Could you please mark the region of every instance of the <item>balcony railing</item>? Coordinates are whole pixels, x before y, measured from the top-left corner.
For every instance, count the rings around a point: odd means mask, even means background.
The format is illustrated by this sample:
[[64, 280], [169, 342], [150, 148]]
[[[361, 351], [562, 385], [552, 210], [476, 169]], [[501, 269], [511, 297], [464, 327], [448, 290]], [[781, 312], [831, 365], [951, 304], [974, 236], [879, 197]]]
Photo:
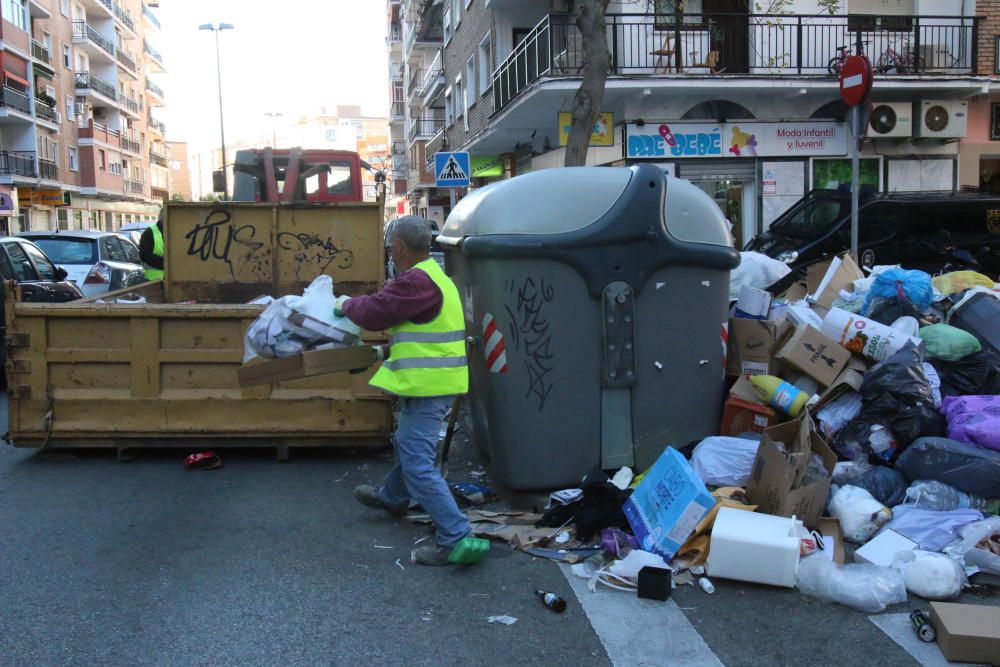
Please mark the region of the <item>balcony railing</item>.
[[396, 43], [401, 41], [402, 29], [400, 23], [394, 22], [390, 25], [388, 36], [388, 41], [391, 43]]
[[59, 179], [59, 172], [58, 165], [55, 161], [44, 159], [38, 159], [39, 177], [42, 179], [55, 181]]
[[164, 99], [164, 95], [163, 91], [160, 87], [153, 83], [147, 78], [145, 82], [145, 88], [149, 91], [154, 94], [161, 99]]
[[36, 178], [35, 161], [35, 153], [30, 151], [18, 151], [14, 152], [6, 151], [0, 151], [0, 174], [11, 175], [17, 175]]
[[162, 167], [169, 167], [169, 159], [167, 155], [163, 153], [157, 151], [151, 148], [149, 152], [150, 161], [154, 164], [158, 165]]
[[390, 113], [392, 118], [400, 118], [404, 116], [404, 112], [405, 104], [403, 101], [392, 101], [390, 109]]
[[390, 76], [390, 80], [395, 81], [402, 81], [403, 77], [403, 65], [396, 63], [391, 63], [389, 71]]
[[135, 21], [129, 12], [118, 3], [115, 1], [113, 10], [116, 17], [128, 28], [134, 33], [136, 29]]
[[2, 86], [0, 89], [0, 106], [15, 109], [29, 115], [31, 114], [30, 98], [27, 94], [7, 86]]
[[100, 3], [106, 7], [109, 12], [113, 12], [114, 10], [113, 4], [114, 6], [114, 4], [112, 0], [99, 0]]
[[89, 72], [76, 72], [76, 89], [84, 89], [88, 88], [112, 100], [117, 100], [117, 96], [115, 88], [110, 84]]
[[119, 93], [119, 98], [120, 104], [137, 116], [141, 111], [141, 106], [139, 102], [123, 93]]
[[428, 139], [444, 127], [444, 119], [434, 118], [416, 118], [411, 120], [408, 136], [410, 142], [419, 139]]
[[129, 194], [136, 194], [140, 195], [144, 194], [144, 183], [141, 181], [132, 180], [128, 179], [124, 179], [124, 191]]
[[139, 141], [124, 136], [120, 136], [120, 145], [122, 149], [135, 154], [141, 154], [141, 145]]
[[142, 3], [142, 10], [143, 14], [157, 29], [161, 29], [160, 23], [158, 19], [146, 3]]
[[56, 112], [54, 106], [37, 98], [35, 100], [35, 114], [38, 118], [46, 120], [52, 123], [58, 123]]
[[123, 49], [118, 49], [117, 55], [118, 62], [134, 74], [138, 72], [137, 62], [133, 56], [127, 53]]
[[41, 43], [33, 39], [31, 41], [31, 54], [35, 59], [48, 65], [51, 65], [50, 58], [50, 51]]
[[85, 39], [93, 43], [99, 47], [112, 57], [115, 55], [115, 50], [114, 43], [109, 39], [83, 20], [74, 20], [72, 23], [72, 29], [73, 39]]
[[162, 57], [157, 50], [150, 46], [148, 42], [144, 40], [144, 50], [151, 58], [162, 66], [163, 64]]
[[418, 90], [418, 94], [425, 97], [433, 88], [436, 82], [443, 83], [444, 70], [440, 68], [428, 70], [423, 81]]
[[[609, 74], [627, 76], [674, 76], [695, 75], [760, 77], [791, 76], [834, 76], [829, 63], [839, 54], [839, 46], [862, 43], [876, 71], [888, 75], [913, 76], [927, 74], [971, 75], [976, 72], [980, 16], [845, 16], [776, 14], [684, 14], [662, 15], [607, 15], [606, 41], [611, 58]], [[494, 112], [499, 111], [537, 79], [547, 76], [581, 76], [584, 64], [582, 37], [570, 15], [554, 14], [544, 17], [493, 74]]]
[[165, 125], [160, 121], [151, 117], [148, 120], [149, 127], [157, 131], [161, 134], [165, 134]]
[[412, 96], [423, 81], [423, 70], [419, 68], [409, 70], [409, 81], [407, 91], [408, 96]]
[[392, 141], [391, 152], [392, 156], [406, 155], [406, 142], [400, 140]]

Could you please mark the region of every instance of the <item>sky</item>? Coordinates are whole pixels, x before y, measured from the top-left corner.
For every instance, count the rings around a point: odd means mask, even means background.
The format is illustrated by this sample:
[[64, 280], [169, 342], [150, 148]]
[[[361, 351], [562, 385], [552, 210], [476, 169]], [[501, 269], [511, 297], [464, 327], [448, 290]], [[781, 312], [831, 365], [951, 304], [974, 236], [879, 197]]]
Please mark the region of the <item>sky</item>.
[[231, 23], [235, 29], [219, 32], [226, 144], [252, 140], [271, 132], [271, 119], [264, 112], [283, 113], [278, 123], [320, 113], [321, 106], [334, 113], [337, 105], [360, 105], [364, 114], [387, 115], [389, 103], [385, 0], [196, 0], [162, 0], [156, 10], [162, 29], [148, 41], [161, 53], [168, 73], [154, 76], [165, 92], [167, 107], [156, 114], [166, 124], [168, 141], [188, 141], [192, 153], [217, 148], [220, 141], [219, 104], [214, 33], [197, 29], [202, 23]]

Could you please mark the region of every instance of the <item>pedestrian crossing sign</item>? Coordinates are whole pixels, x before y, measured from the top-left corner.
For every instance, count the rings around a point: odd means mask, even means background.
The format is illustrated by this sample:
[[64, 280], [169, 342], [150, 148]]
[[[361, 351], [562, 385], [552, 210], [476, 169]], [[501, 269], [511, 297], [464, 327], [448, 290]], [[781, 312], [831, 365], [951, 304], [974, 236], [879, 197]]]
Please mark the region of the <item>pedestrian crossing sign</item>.
[[468, 152], [436, 152], [435, 157], [435, 175], [437, 187], [467, 187], [470, 183], [470, 157]]

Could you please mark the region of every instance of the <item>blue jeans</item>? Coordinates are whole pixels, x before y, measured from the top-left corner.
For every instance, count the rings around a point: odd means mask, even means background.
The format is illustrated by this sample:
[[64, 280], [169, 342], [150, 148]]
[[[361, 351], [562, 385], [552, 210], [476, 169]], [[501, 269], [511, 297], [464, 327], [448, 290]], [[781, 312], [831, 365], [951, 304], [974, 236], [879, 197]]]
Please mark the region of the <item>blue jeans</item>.
[[470, 534], [469, 522], [458, 506], [435, 461], [437, 441], [442, 423], [453, 401], [453, 397], [417, 398], [401, 397], [399, 423], [393, 440], [398, 462], [386, 477], [379, 491], [380, 500], [392, 506], [398, 506], [413, 499], [425, 509], [437, 526], [437, 544], [451, 547]]

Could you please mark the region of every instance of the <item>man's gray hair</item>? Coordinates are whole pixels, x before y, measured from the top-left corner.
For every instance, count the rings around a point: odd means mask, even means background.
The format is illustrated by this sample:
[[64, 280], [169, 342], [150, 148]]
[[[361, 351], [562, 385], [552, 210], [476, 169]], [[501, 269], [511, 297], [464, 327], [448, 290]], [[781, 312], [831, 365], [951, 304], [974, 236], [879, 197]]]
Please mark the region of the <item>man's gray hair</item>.
[[432, 237], [430, 223], [423, 218], [415, 215], [409, 215], [398, 218], [393, 230], [393, 235], [397, 237], [410, 249], [419, 252], [428, 252], [430, 248]]

